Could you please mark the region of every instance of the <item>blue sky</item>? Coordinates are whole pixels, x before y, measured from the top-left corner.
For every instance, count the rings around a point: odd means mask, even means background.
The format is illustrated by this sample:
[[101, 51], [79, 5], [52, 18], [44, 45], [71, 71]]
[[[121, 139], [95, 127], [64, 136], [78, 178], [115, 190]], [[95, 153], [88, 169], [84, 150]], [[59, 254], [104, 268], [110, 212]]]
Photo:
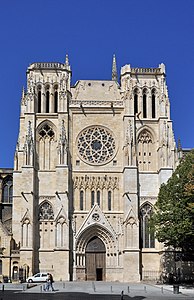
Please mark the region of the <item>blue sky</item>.
[[0, 149], [0, 168], [13, 167], [13, 159], [18, 133], [20, 106], [22, 87], [26, 85], [26, 70], [30, 63], [44, 61], [64, 62], [66, 53], [68, 53], [72, 71], [72, 85], [79, 79], [111, 79], [112, 55], [116, 54], [118, 72], [124, 64], [129, 64], [133, 67], [156, 67], [162, 62], [166, 65], [167, 81], [171, 106], [171, 114], [176, 141], [180, 137], [183, 148], [194, 148], [194, 0], [88, 0], [0, 0], [0, 106], [0, 126], [1, 130]]

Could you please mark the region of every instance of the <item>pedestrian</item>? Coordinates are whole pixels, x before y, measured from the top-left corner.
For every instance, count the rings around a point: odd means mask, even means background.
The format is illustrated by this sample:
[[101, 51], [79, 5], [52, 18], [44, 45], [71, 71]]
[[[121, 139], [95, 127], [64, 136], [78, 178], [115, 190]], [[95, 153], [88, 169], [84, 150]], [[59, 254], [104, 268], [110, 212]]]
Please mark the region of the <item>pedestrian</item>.
[[53, 285], [54, 279], [53, 281], [53, 277], [51, 273], [47, 273], [47, 280], [46, 291], [49, 291], [50, 287], [53, 292], [54, 290]]

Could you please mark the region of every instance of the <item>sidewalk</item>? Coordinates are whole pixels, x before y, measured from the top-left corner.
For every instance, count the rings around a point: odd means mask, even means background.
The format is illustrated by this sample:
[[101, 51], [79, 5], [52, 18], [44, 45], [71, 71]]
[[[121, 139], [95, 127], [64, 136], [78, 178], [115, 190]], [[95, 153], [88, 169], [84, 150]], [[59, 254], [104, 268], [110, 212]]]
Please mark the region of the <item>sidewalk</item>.
[[[67, 292], [83, 292], [91, 294], [105, 294], [120, 295], [123, 290], [123, 295], [128, 295], [131, 297], [136, 295], [143, 296], [151, 295], [152, 296], [162, 296], [164, 295], [170, 297], [175, 295], [173, 292], [173, 285], [157, 285], [145, 283], [131, 283], [109, 282], [103, 282], [97, 281], [99, 282], [56, 282], [53, 284], [55, 291], [53, 292], [49, 291], [48, 293]], [[176, 294], [177, 297], [181, 296], [181, 297], [185, 296], [190, 298], [190, 297], [194, 299], [194, 287], [179, 286], [179, 294]], [[24, 292], [31, 293], [44, 293], [44, 284], [40, 284], [27, 290]]]
[[5, 284], [0, 284], [1, 292], [3, 287], [5, 291], [10, 290], [20, 291], [24, 294], [26, 293], [39, 294], [73, 293], [101, 294], [108, 295], [121, 295], [122, 293], [130, 298], [132, 298], [138, 295], [142, 299], [172, 299], [170, 298], [177, 299], [187, 299], [191, 298], [194, 299], [194, 286], [179, 286], [179, 294], [173, 294], [173, 285], [159, 285], [144, 283], [131, 283], [109, 282], [72, 282], [64, 282], [54, 282], [53, 287], [54, 285], [55, 292], [50, 291], [46, 292], [44, 290], [44, 284], [40, 283], [27, 289], [27, 284], [13, 284], [9, 283]]

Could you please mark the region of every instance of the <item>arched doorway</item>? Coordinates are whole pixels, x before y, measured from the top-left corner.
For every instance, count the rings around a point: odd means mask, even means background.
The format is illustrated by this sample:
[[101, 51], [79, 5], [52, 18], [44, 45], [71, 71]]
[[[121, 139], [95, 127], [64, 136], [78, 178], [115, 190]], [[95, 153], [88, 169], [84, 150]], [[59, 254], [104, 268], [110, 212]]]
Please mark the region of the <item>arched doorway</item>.
[[106, 260], [106, 251], [105, 246], [101, 239], [95, 236], [88, 242], [86, 249], [86, 280], [98, 281], [102, 281], [105, 280]]

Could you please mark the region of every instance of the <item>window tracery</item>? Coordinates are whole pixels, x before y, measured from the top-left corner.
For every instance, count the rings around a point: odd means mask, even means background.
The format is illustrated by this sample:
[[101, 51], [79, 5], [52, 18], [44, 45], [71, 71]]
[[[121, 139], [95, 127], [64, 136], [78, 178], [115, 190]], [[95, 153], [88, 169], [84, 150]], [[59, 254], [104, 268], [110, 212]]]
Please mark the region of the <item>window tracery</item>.
[[52, 207], [50, 203], [46, 201], [47, 202], [45, 202], [40, 206], [39, 211], [39, 220], [54, 220], [54, 213]]
[[13, 181], [12, 177], [9, 176], [5, 178], [3, 182], [2, 193], [2, 202], [5, 203], [12, 203], [13, 197]]
[[100, 126], [93, 126], [85, 129], [79, 134], [77, 143], [78, 151], [79, 154], [82, 159], [88, 163], [96, 165], [107, 163], [112, 159], [115, 153], [116, 147], [115, 139], [114, 138], [112, 134], [107, 128]]
[[149, 131], [145, 129], [139, 134], [138, 139], [138, 164], [140, 171], [146, 171], [151, 169], [152, 168], [154, 167], [152, 165], [153, 161], [153, 142], [152, 137]]
[[151, 205], [148, 203], [147, 203], [142, 206], [140, 211], [141, 225], [141, 231], [142, 247], [145, 248], [154, 248], [155, 246], [155, 242], [154, 233], [149, 231], [149, 220], [153, 210]]
[[55, 166], [56, 160], [56, 156], [53, 156], [53, 154], [56, 154], [55, 135], [53, 128], [47, 123], [44, 123], [38, 131], [38, 141], [39, 139], [38, 148], [38, 157], [39, 169], [45, 169], [49, 170], [54, 168]]

